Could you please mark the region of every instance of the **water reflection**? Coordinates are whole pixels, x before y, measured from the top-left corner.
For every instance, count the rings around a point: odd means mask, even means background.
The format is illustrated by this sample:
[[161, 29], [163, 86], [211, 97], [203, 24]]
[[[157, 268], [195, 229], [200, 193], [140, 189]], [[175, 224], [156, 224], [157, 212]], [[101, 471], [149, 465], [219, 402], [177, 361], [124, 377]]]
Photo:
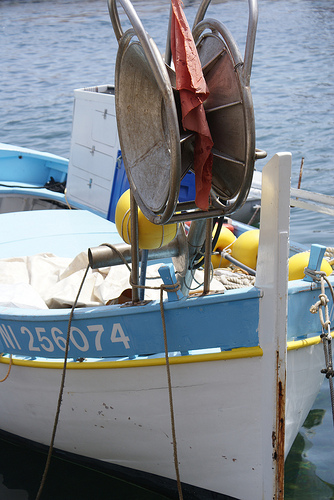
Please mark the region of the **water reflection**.
[[[318, 476], [316, 465], [310, 461], [308, 451], [313, 447], [313, 443], [308, 437], [308, 435], [316, 435], [315, 428], [322, 425], [327, 411], [323, 409], [313, 409], [310, 412], [300, 432], [297, 436], [293, 446], [287, 458], [285, 465], [285, 500], [323, 500], [329, 500], [334, 499], [334, 485], [325, 481]], [[329, 444], [332, 453], [332, 446]], [[332, 462], [331, 468], [334, 466]]]

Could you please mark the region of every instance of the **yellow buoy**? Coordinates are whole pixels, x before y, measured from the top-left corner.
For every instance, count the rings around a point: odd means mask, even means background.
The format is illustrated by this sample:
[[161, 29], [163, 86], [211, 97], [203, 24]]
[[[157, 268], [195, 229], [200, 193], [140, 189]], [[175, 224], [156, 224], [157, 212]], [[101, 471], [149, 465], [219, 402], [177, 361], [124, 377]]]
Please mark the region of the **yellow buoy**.
[[[221, 252], [226, 249], [231, 249], [236, 239], [236, 238], [232, 231], [228, 227], [224, 226], [221, 229], [217, 242], [215, 246], [214, 251]], [[211, 260], [213, 268], [219, 268], [228, 267], [231, 263], [226, 259], [225, 259], [219, 254], [214, 254], [211, 256]], [[215, 236], [215, 229], [214, 234]]]
[[[303, 279], [305, 275], [304, 270], [308, 265], [309, 262], [310, 252], [302, 252], [296, 254], [289, 258], [289, 280]], [[321, 271], [325, 272], [328, 277], [333, 271], [331, 266], [327, 260], [323, 258], [321, 266]]]
[[[178, 226], [177, 224], [160, 225], [156, 225], [150, 222], [138, 207], [138, 230], [139, 248], [149, 250], [159, 248], [166, 245], [174, 239], [176, 235]], [[122, 195], [118, 201], [115, 213], [115, 221], [118, 232], [125, 242], [129, 244], [131, 243], [131, 225], [130, 202], [130, 190], [126, 190]]]
[[246, 231], [239, 236], [236, 240], [233, 245], [232, 251], [232, 255], [235, 259], [254, 270], [256, 269], [258, 251], [259, 239], [259, 232], [258, 228], [253, 230]]

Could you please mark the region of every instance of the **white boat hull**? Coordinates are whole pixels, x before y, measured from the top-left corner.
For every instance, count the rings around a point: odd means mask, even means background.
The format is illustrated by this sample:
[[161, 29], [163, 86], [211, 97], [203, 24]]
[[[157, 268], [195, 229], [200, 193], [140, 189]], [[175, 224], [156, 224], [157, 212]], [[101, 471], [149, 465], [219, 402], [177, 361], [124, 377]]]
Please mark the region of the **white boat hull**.
[[[260, 443], [263, 436], [263, 420], [259, 419], [258, 407], [266, 405], [262, 389], [263, 361], [261, 355], [256, 357], [187, 363], [179, 362], [171, 365], [177, 446], [182, 482], [241, 499], [255, 500], [261, 497], [262, 480], [267, 464], [263, 463]], [[166, 368], [163, 364], [135, 367], [135, 362], [123, 362], [123, 367], [117, 368], [117, 362], [113, 362], [112, 367], [104, 368], [97, 361], [96, 368], [87, 369], [85, 363], [75, 369], [68, 368], [59, 424], [57, 430], [55, 447], [66, 452], [169, 478], [175, 479]], [[1, 429], [44, 445], [50, 444], [62, 369], [47, 369], [31, 362], [26, 365], [14, 365], [7, 380], [2, 385], [2, 399], [7, 404], [0, 406]], [[324, 376], [319, 372], [323, 364], [322, 345], [318, 344], [288, 351], [286, 424], [286, 450], [288, 451], [319, 390]], [[9, 364], [1, 364], [0, 376], [4, 378]], [[240, 470], [243, 478], [240, 482]]]
[[[319, 287], [301, 280], [288, 284], [287, 279], [290, 155], [282, 153], [275, 156], [264, 168], [260, 238], [255, 286], [218, 293], [178, 298], [171, 291], [163, 302], [170, 357], [177, 446], [181, 480], [185, 484], [238, 499], [257, 500], [280, 498], [284, 487], [284, 458], [309, 411], [322, 383], [324, 362], [319, 335], [321, 328], [318, 318], [308, 312], [320, 293]], [[69, 342], [70, 361], [68, 365], [60, 415], [54, 447], [67, 453], [145, 473], [175, 480], [169, 399], [165, 362], [161, 312], [158, 302], [149, 301], [128, 307], [118, 303], [107, 306], [77, 308], [74, 313]], [[0, 312], [1, 350], [9, 354], [0, 359], [0, 378], [6, 378], [10, 352], [14, 357], [10, 375], [0, 386], [2, 400], [7, 402], [0, 407], [0, 430], [46, 446], [50, 444], [61, 381], [62, 360], [70, 309], [33, 310], [3, 307]], [[16, 229], [29, 255], [46, 248], [57, 254], [76, 250], [76, 254], [88, 245], [99, 244], [108, 238], [117, 241], [114, 225], [103, 219], [81, 211], [56, 211], [58, 224], [49, 225], [53, 213], [22, 213], [15, 219]], [[1, 246], [2, 256], [11, 255], [17, 247], [16, 234], [11, 242], [7, 236]], [[2, 220], [11, 235], [14, 214], [4, 214]], [[35, 225], [27, 224], [34, 214]]]

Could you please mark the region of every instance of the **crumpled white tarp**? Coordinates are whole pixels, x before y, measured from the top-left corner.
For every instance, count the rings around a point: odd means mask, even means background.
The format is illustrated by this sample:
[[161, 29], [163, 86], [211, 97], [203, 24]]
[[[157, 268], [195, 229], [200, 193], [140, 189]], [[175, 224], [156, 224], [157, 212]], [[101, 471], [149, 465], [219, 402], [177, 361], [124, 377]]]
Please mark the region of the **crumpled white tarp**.
[[[69, 308], [73, 305], [88, 264], [87, 252], [82, 252], [73, 259], [58, 257], [50, 253], [46, 253], [30, 256], [0, 259], [0, 306], [41, 309]], [[124, 264], [96, 270], [89, 269], [76, 307], [86, 307], [125, 302], [131, 300], [131, 287], [129, 283], [130, 274], [128, 269]], [[159, 275], [158, 270], [162, 262], [147, 266], [147, 276], [146, 285], [159, 288], [162, 282]], [[145, 300], [159, 300], [160, 290], [145, 289]], [[211, 283], [211, 290], [224, 290], [224, 286], [214, 278]], [[196, 271], [196, 279], [200, 284], [203, 280], [203, 271]]]

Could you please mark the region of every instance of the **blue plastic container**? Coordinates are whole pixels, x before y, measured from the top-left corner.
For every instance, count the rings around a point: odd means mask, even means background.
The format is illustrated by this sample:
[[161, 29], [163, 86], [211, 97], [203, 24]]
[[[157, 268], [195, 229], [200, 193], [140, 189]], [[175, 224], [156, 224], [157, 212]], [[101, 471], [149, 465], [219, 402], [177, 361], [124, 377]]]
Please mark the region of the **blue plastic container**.
[[[118, 154], [115, 171], [109, 206], [107, 219], [115, 223], [115, 212], [117, 203], [122, 194], [129, 188], [129, 181], [128, 181], [121, 153], [119, 150]], [[188, 172], [181, 181], [179, 197], [179, 201], [181, 202], [194, 200], [196, 195], [195, 186], [195, 177], [192, 172]]]

